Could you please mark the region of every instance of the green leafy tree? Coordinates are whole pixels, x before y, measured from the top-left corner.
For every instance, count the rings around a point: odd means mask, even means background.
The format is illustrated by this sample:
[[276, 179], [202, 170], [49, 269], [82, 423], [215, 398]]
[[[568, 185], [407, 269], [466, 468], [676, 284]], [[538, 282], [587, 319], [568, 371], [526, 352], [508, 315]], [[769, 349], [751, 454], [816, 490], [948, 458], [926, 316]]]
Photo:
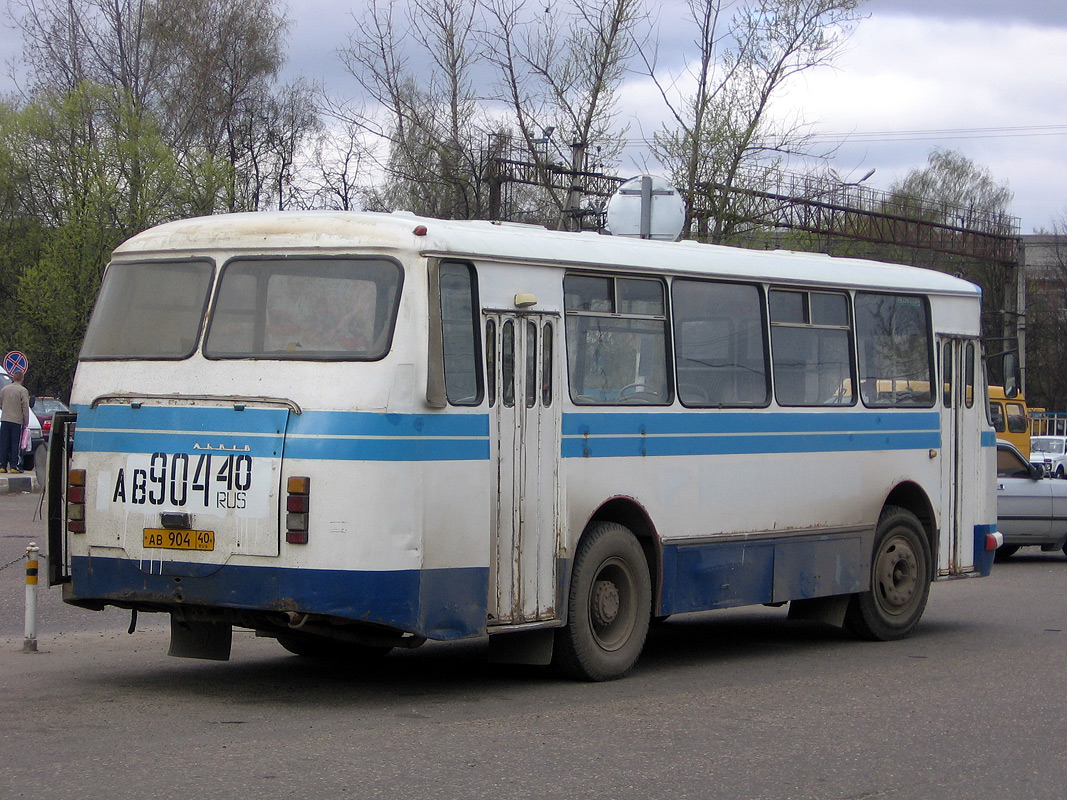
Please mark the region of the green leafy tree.
[[[1017, 235], [1014, 218], [1008, 213], [1013, 194], [1007, 185], [996, 181], [986, 167], [978, 164], [958, 151], [936, 148], [930, 152], [926, 166], [912, 170], [889, 188], [890, 197], [883, 210], [890, 215], [924, 220], [954, 230], [977, 230], [1006, 235]], [[974, 259], [944, 258], [928, 264], [940, 270], [957, 273], [983, 287], [983, 333], [992, 352], [1001, 350], [1000, 341], [1014, 338], [1017, 322], [1015, 271], [1005, 264]], [[994, 380], [1003, 380], [998, 375], [994, 365]]]
[[128, 106], [107, 87], [83, 85], [70, 92], [43, 92], [19, 111], [5, 115], [0, 159], [13, 182], [2, 224], [31, 233], [29, 243], [7, 238], [0, 249], [11, 265], [14, 307], [6, 335], [10, 344], [26, 351], [34, 365], [27, 382], [32, 389], [67, 389], [84, 329], [110, 251], [131, 234], [176, 215], [176, 161], [150, 121], [128, 113]]

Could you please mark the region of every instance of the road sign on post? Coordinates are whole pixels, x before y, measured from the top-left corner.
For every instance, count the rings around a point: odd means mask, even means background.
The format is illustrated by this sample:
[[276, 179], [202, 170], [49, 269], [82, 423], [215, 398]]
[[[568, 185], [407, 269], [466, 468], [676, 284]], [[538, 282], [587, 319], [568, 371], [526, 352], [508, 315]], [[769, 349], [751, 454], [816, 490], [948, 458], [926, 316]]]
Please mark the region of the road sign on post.
[[28, 369], [28, 360], [24, 353], [16, 350], [6, 354], [3, 364], [5, 371], [9, 374], [17, 372], [25, 374]]

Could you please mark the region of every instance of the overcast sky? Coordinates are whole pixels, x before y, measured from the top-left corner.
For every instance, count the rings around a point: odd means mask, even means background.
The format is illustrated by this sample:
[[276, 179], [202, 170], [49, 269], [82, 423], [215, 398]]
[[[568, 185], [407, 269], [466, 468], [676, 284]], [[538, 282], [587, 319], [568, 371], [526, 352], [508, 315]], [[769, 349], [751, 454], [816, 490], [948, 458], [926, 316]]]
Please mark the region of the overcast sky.
[[[797, 108], [832, 141], [842, 143], [832, 163], [839, 174], [857, 179], [873, 169], [877, 170], [866, 184], [881, 190], [913, 168], [924, 165], [931, 147], [956, 148], [991, 172], [996, 181], [1007, 183], [1016, 196], [1011, 211], [1022, 219], [1023, 233], [1048, 226], [1067, 215], [1067, 0], [869, 0], [865, 7], [870, 16], [860, 24], [835, 68], [807, 74], [792, 90], [784, 104]], [[356, 91], [353, 79], [345, 74], [335, 54], [352, 28], [351, 13], [364, 7], [362, 0], [289, 0], [291, 27], [287, 79], [299, 75], [313, 81], [324, 81], [336, 94], [351, 96]], [[623, 92], [622, 117], [629, 122], [632, 141], [655, 131], [662, 113], [652, 88], [633, 79]], [[19, 49], [18, 39], [8, 27], [0, 29], [0, 59]], [[668, 15], [683, 0], [661, 0], [661, 14]], [[10, 91], [11, 85], [4, 79], [0, 89]]]
[[[931, 147], [956, 148], [1010, 187], [1016, 196], [1011, 211], [1022, 219], [1023, 233], [1049, 226], [1067, 213], [1067, 0], [870, 0], [865, 7], [870, 16], [859, 25], [836, 68], [809, 74], [791, 91], [788, 101], [832, 141], [842, 141], [833, 166], [842, 175], [859, 179], [873, 168], [876, 172], [866, 184], [883, 190], [910, 169], [924, 165]], [[355, 92], [351, 77], [345, 76], [331, 52], [344, 43], [351, 11], [360, 5], [342, 0], [289, 0], [292, 20], [290, 71], [326, 80], [341, 94]], [[623, 94], [623, 116], [630, 121], [630, 139], [653, 133], [659, 121], [658, 101], [651, 87], [632, 82]], [[663, 15], [679, 0], [660, 2]]]

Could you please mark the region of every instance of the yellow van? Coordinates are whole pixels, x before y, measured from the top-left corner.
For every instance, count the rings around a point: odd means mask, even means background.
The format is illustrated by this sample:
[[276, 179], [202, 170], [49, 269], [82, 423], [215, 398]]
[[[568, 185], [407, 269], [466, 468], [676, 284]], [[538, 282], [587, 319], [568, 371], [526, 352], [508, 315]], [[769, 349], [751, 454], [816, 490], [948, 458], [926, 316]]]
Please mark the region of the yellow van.
[[1011, 398], [1007, 398], [1003, 386], [989, 385], [989, 404], [991, 420], [998, 439], [1010, 442], [1028, 459], [1030, 454], [1030, 421], [1025, 399], [1021, 394]]

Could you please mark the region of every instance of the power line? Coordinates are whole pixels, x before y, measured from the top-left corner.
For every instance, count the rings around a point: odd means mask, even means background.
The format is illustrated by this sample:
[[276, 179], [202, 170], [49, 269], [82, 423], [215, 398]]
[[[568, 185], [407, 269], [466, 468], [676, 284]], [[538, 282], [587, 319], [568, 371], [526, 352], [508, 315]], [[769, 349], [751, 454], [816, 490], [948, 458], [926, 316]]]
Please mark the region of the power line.
[[1067, 135], [1067, 125], [1043, 125], [1039, 126], [1020, 126], [938, 129], [929, 129], [840, 132], [815, 133], [811, 138], [815, 141], [826, 142], [894, 142], [925, 141], [943, 139], [970, 139], [1057, 136]]
[[[1029, 138], [1059, 136], [1067, 136], [1067, 125], [1040, 125], [1036, 126], [1016, 126], [992, 127], [936, 129], [891, 130], [813, 133], [808, 139], [810, 142], [828, 144], [915, 142], [926, 141], [1012, 138]], [[647, 147], [647, 141], [638, 139], [625, 139], [620, 142], [624, 149]]]

